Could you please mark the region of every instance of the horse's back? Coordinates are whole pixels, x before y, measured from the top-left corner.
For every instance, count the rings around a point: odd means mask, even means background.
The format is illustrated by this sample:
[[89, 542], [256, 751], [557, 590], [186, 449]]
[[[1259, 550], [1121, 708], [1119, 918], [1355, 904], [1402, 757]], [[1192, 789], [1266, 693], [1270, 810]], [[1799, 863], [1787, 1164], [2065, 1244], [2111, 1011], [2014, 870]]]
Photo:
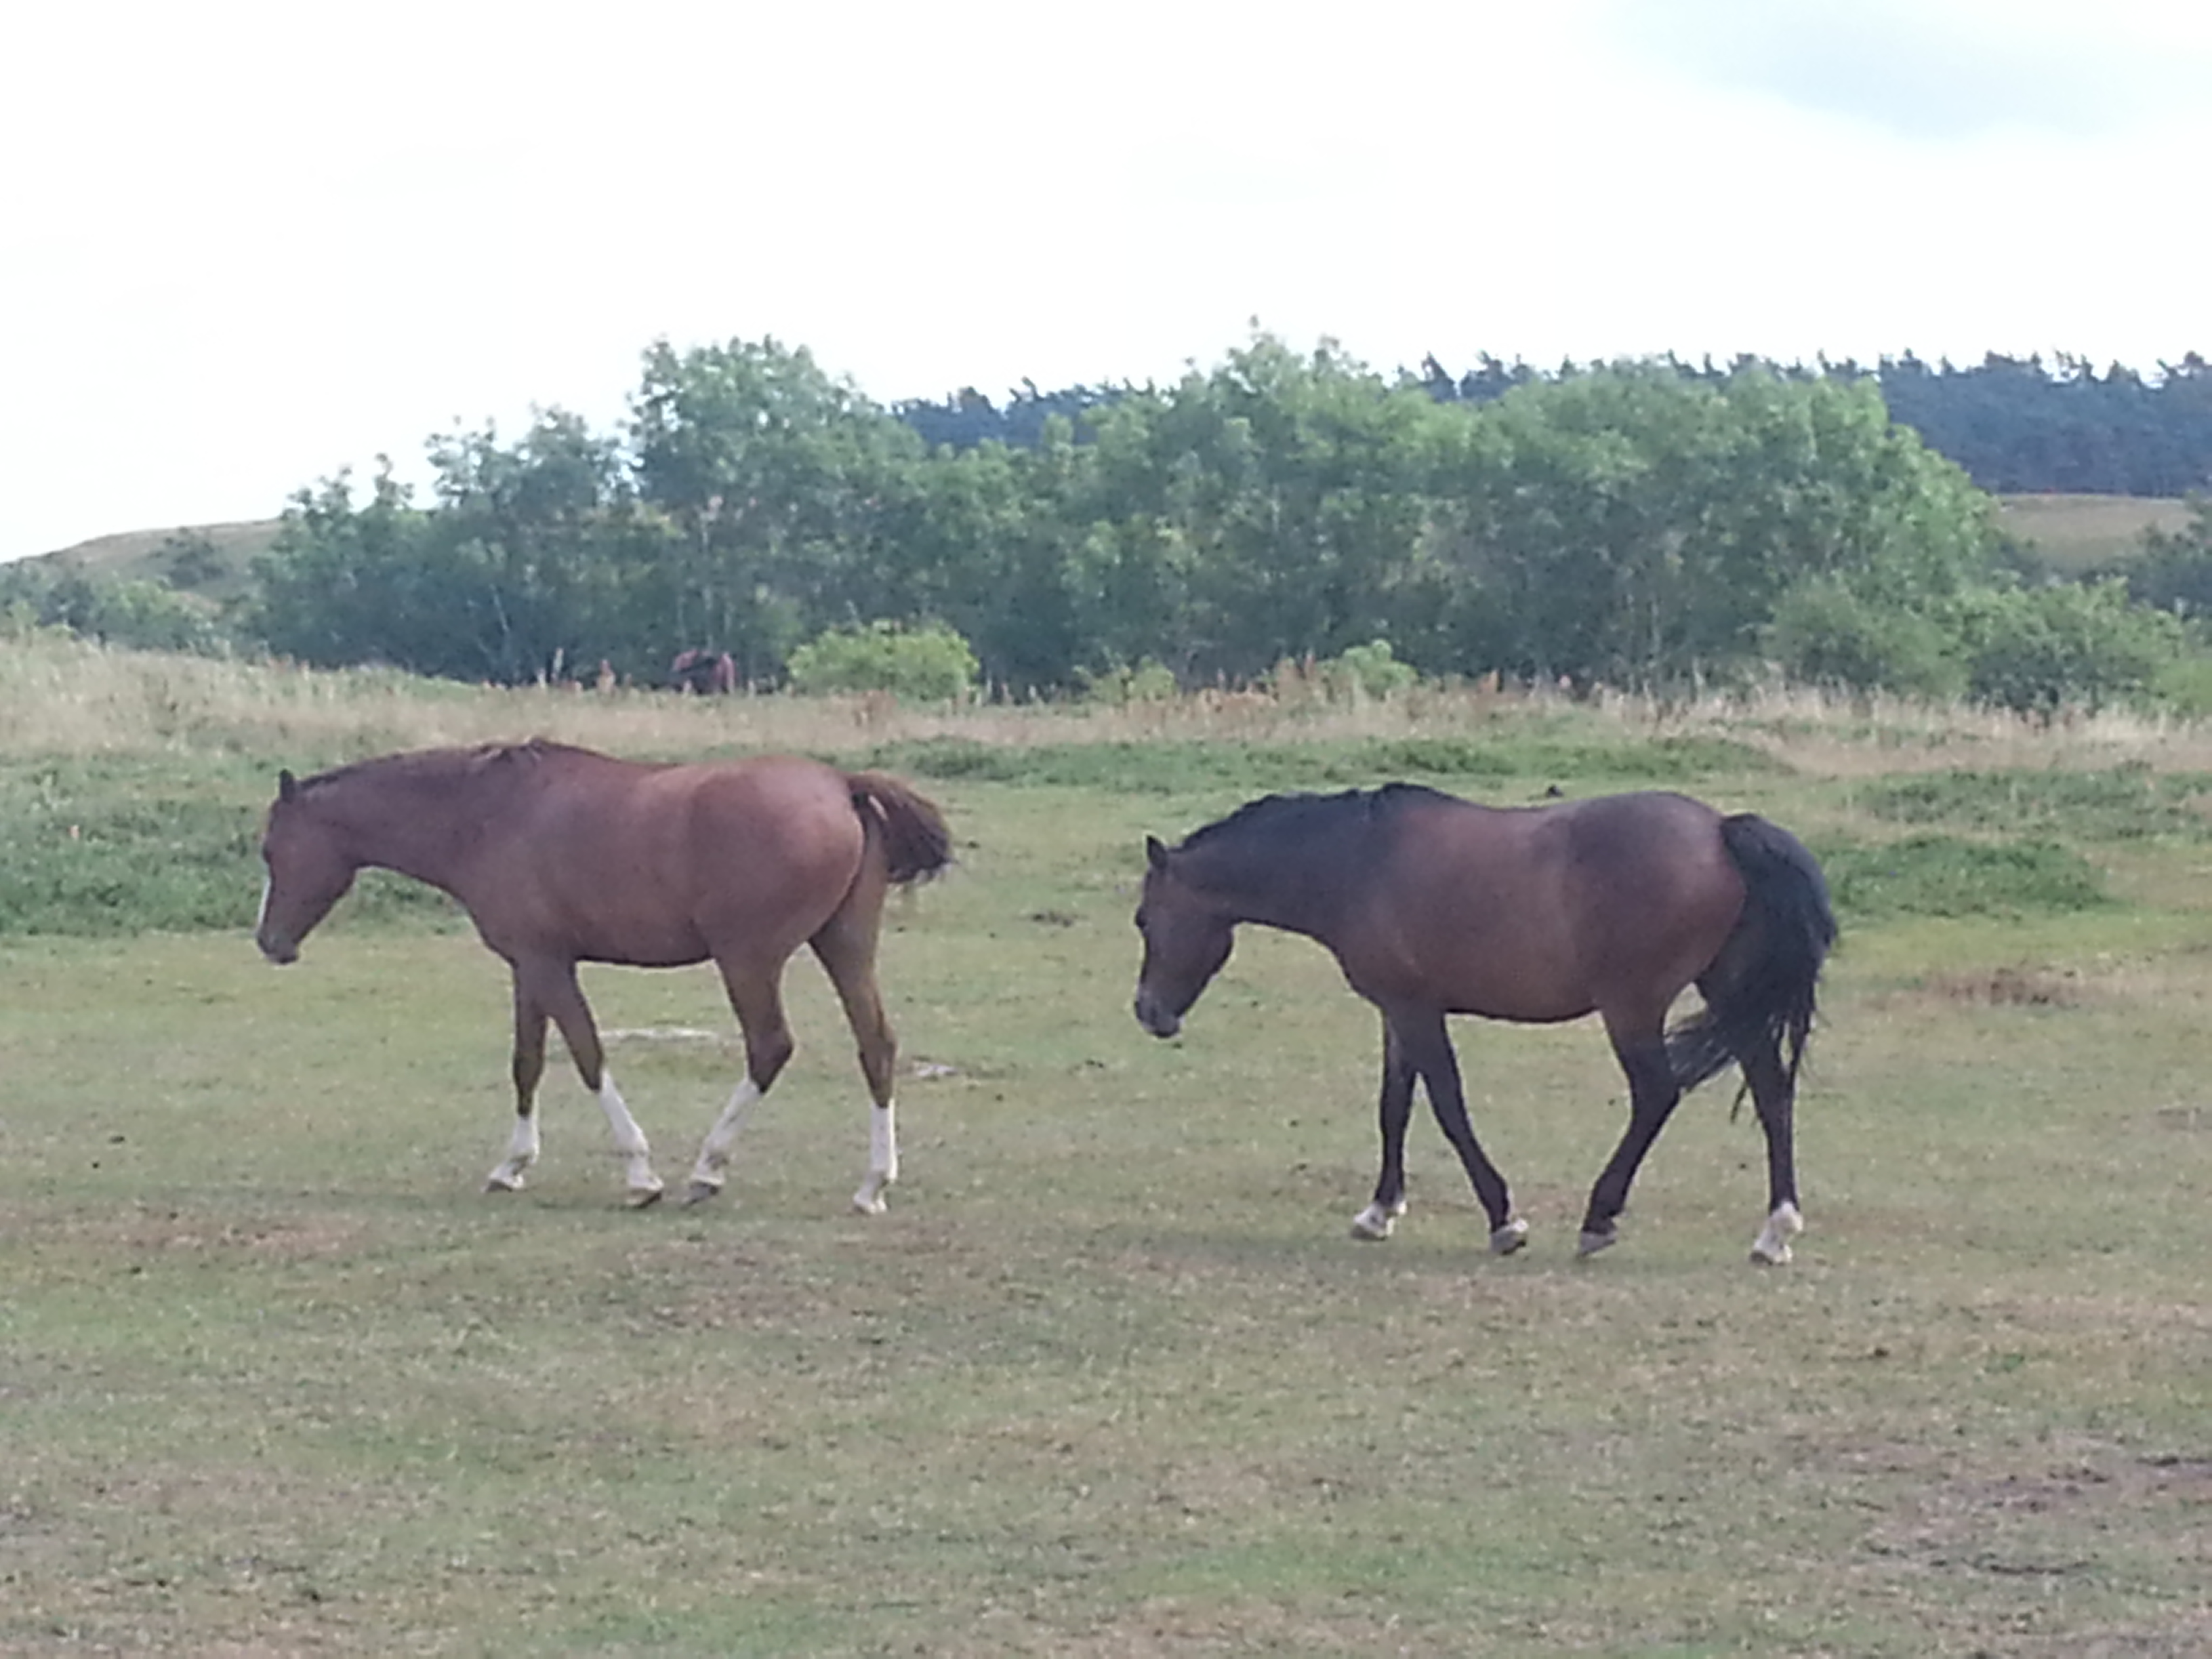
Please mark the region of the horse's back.
[[842, 901], [862, 866], [867, 836], [842, 773], [825, 763], [792, 756], [656, 766], [581, 753], [545, 777], [504, 828], [496, 857], [489, 860], [491, 915], [512, 915], [514, 927], [538, 931], [585, 958], [666, 965], [702, 960], [743, 940], [780, 956], [813, 935]]
[[1687, 796], [1654, 791], [1521, 808], [1492, 808], [1439, 795], [1407, 802], [1388, 829], [1372, 881], [1369, 912], [1347, 933], [1369, 960], [1357, 964], [1341, 950], [1354, 984], [1369, 994], [1413, 995], [1421, 987], [1454, 1012], [1537, 1021], [1577, 1018], [1626, 993], [1624, 988], [1666, 984], [1669, 998], [1712, 959], [1736, 921], [1744, 890], [1720, 837], [1720, 814]]

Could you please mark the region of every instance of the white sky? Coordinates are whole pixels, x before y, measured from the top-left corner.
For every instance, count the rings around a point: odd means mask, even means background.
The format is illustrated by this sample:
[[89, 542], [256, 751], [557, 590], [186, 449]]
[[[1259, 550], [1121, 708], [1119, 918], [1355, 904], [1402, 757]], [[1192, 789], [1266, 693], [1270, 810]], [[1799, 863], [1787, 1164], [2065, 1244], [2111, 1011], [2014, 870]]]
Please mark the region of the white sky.
[[114, 532], [271, 516], [295, 489], [387, 452], [413, 477], [430, 434], [557, 404], [615, 428], [647, 346], [776, 337], [881, 399], [1172, 377], [1242, 343], [1252, 319], [1303, 348], [1326, 334], [1380, 369], [1492, 354], [1538, 363], [1643, 354], [1952, 357], [2063, 350], [2145, 369], [2212, 345], [2202, 226], [2212, 153], [2212, 5], [2194, 0], [1376, 0], [1354, 4], [726, 0], [724, 3], [74, 2], [10, 6], [0, 25], [0, 559]]

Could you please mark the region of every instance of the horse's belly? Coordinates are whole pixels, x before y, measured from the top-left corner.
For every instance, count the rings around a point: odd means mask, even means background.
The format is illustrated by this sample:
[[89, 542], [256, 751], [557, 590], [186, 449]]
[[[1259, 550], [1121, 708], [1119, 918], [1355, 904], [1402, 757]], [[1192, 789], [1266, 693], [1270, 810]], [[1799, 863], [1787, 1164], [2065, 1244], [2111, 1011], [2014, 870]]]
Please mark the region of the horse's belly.
[[1595, 1011], [1595, 1004], [1586, 997], [1492, 997], [1471, 999], [1449, 1006], [1446, 1012], [1515, 1023], [1541, 1024], [1561, 1023], [1585, 1017]]
[[687, 922], [658, 927], [585, 927], [577, 930], [576, 953], [579, 959], [614, 964], [649, 968], [670, 968], [692, 965], [705, 960], [712, 954], [705, 939], [696, 927]]

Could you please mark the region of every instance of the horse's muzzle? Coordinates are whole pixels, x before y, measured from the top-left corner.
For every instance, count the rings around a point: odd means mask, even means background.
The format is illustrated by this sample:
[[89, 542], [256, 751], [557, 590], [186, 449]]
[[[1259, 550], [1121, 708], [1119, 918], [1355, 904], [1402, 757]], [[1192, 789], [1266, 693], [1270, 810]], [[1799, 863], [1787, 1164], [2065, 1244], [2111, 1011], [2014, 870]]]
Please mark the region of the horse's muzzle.
[[296, 962], [300, 954], [298, 945], [294, 942], [276, 940], [264, 936], [257, 935], [256, 945], [267, 960], [276, 966], [289, 965]]
[[1164, 1039], [1175, 1036], [1180, 1030], [1180, 1016], [1166, 1008], [1147, 993], [1140, 991], [1135, 1000], [1133, 1012], [1138, 1023], [1153, 1036]]

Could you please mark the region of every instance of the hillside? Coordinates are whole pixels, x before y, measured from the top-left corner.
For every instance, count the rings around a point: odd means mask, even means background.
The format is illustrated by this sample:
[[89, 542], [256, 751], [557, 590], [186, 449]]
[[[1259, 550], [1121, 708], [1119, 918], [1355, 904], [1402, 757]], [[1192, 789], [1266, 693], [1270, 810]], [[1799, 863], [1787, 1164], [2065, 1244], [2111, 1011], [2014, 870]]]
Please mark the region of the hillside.
[[[129, 532], [105, 535], [22, 562], [109, 578], [147, 580], [190, 590], [217, 601], [239, 597], [248, 589], [251, 562], [272, 544], [281, 524], [276, 519]], [[203, 539], [213, 553], [212, 574], [176, 569], [175, 548], [195, 538]]]

